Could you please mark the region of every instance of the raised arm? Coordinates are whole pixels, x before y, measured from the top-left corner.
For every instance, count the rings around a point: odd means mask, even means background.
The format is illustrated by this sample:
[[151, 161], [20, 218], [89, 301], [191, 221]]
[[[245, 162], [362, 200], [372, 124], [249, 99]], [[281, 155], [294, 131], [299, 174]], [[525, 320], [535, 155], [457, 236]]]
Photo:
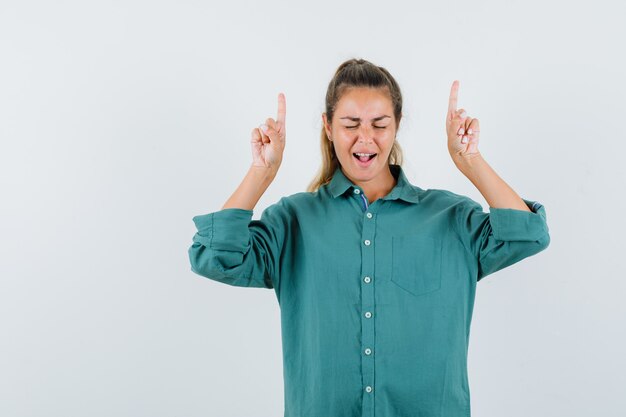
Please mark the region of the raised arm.
[[479, 138], [479, 119], [468, 117], [464, 109], [457, 109], [459, 81], [455, 80], [452, 85], [450, 94], [448, 111], [446, 119], [446, 127], [448, 139], [448, 148], [453, 161], [459, 170], [470, 180], [483, 196], [491, 208], [508, 208], [526, 211], [530, 211], [522, 199], [489, 165], [484, 159], [478, 150]]
[[281, 93], [278, 98], [278, 117], [276, 121], [270, 118], [257, 129], [253, 129], [251, 144], [252, 148], [253, 162], [243, 181], [219, 211], [193, 217], [197, 231], [193, 237], [193, 243], [188, 251], [192, 271], [203, 276], [229, 285], [253, 287], [278, 288], [280, 279], [279, 259], [291, 222], [285, 198], [267, 208], [262, 214], [260, 220], [252, 220], [253, 209], [275, 177], [282, 160], [286, 134], [285, 125], [285, 96]]
[[446, 123], [449, 152], [456, 166], [478, 189], [490, 206], [489, 214], [484, 212], [481, 205], [467, 197], [459, 204], [456, 216], [460, 236], [466, 247], [476, 257], [477, 267], [477, 280], [535, 254], [547, 248], [550, 242], [549, 230], [544, 206], [538, 202], [521, 198], [486, 162], [478, 150], [479, 136], [479, 119], [468, 117], [464, 109], [457, 109], [457, 104], [459, 81], [454, 81], [451, 88]]
[[267, 118], [265, 123], [251, 131], [251, 143], [253, 162], [248, 172], [241, 183], [222, 208], [238, 208], [252, 210], [271, 183], [275, 177], [281, 164], [285, 145], [286, 133], [285, 119], [286, 115], [286, 102], [284, 94], [280, 93], [278, 97], [278, 106], [277, 119]]

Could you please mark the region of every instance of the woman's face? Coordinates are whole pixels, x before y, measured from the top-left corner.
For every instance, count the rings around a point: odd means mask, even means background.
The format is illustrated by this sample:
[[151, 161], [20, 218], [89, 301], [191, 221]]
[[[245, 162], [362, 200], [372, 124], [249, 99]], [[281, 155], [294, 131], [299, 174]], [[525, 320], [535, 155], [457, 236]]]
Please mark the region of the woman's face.
[[[396, 121], [394, 116], [392, 102], [387, 89], [360, 87], [347, 89], [336, 105], [332, 121], [327, 120], [326, 113], [322, 114], [327, 135], [331, 138], [336, 154], [345, 174], [356, 181], [368, 181], [376, 178], [380, 175], [389, 175], [388, 159], [396, 134]], [[374, 154], [361, 161], [354, 153], [361, 153]]]

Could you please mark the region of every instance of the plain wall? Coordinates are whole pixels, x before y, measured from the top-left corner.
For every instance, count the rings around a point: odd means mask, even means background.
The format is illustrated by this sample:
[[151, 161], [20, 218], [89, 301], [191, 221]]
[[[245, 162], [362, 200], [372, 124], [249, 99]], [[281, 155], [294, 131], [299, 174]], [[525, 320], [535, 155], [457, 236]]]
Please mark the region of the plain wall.
[[544, 251], [479, 282], [470, 338], [469, 363], [472, 414], [478, 416], [619, 416], [626, 407], [626, 326], [624, 255], [625, 207], [624, 55], [621, 40], [626, 38], [619, 2], [474, 1], [425, 3], [356, 1], [300, 3], [284, 2], [131, 1], [0, 1], [0, 415], [9, 417], [72, 416], [108, 417], [283, 416], [283, 390], [279, 308], [273, 290], [230, 287], [192, 273], [187, 253], [195, 228], [191, 217], [219, 210], [243, 178], [251, 163], [250, 130], [276, 114], [276, 94], [285, 92], [287, 104], [287, 140], [283, 163], [275, 180], [254, 209], [254, 218], [282, 196], [304, 191], [320, 165], [319, 137], [326, 88], [337, 66], [347, 58], [365, 58], [388, 69], [401, 84], [405, 106], [398, 139], [405, 151], [405, 171], [411, 182], [423, 188], [441, 188], [472, 197], [488, 210], [485, 200], [453, 164], [447, 150], [444, 122], [452, 80], [460, 79], [459, 106], [481, 122], [480, 151], [492, 167], [524, 198], [540, 201], [546, 209], [552, 244]]

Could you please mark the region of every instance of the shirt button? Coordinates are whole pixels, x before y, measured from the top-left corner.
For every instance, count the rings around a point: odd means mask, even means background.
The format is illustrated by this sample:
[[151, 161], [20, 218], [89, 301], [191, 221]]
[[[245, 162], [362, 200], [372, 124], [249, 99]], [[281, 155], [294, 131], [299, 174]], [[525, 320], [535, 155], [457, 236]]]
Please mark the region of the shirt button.
[[371, 279], [369, 276], [365, 276], [367, 277], [364, 277], [364, 282], [366, 283], [370, 283]]
[[368, 312], [365, 313], [365, 317], [367, 318], [371, 318], [372, 314], [372, 313], [368, 311]]
[[365, 350], [365, 354], [368, 355], [372, 354], [371, 353], [371, 349], [370, 348], [366, 348]]
[[370, 244], [370, 240], [366, 240], [364, 241], [365, 245], [369, 246]]
[[370, 393], [372, 391], [372, 387], [370, 386], [366, 386], [365, 391], [366, 389], [366, 392]]
[[372, 214], [368, 212], [367, 215], [366, 213], [367, 218], [372, 218]]
[[357, 194], [361, 193], [360, 192], [360, 190], [358, 189], [354, 189], [354, 193]]

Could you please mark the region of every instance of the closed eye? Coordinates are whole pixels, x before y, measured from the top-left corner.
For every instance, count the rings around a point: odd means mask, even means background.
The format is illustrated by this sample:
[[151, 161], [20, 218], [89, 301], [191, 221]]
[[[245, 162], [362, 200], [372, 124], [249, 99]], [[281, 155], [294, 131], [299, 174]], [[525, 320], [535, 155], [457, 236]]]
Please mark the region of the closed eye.
[[[358, 125], [356, 126], [345, 126], [349, 129], [354, 129], [358, 127]], [[385, 129], [386, 127], [387, 126], [381, 127], [383, 126], [374, 126], [374, 128], [381, 129]]]

